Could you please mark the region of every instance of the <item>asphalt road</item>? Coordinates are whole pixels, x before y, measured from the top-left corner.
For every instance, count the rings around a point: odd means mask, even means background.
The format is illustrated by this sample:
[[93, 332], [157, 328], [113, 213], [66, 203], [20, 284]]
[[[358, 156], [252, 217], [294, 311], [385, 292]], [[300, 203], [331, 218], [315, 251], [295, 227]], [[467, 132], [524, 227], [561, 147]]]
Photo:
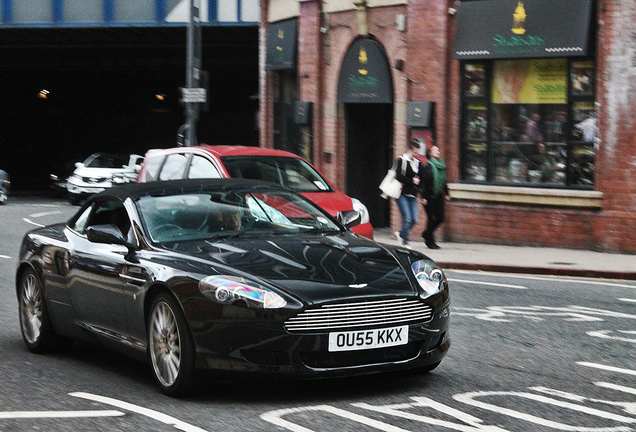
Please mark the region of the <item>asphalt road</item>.
[[70, 351], [40, 356], [27, 352], [20, 335], [14, 277], [21, 237], [30, 228], [68, 219], [76, 209], [63, 201], [21, 198], [0, 207], [0, 415], [0, 432], [9, 431], [264, 431], [534, 431], [636, 431], [636, 282], [452, 271], [447, 271], [452, 294], [451, 351], [441, 365], [429, 375], [393, 374], [333, 380], [278, 382], [202, 381], [200, 393], [185, 399], [167, 398], [156, 389], [149, 366], [87, 344], [76, 344]]

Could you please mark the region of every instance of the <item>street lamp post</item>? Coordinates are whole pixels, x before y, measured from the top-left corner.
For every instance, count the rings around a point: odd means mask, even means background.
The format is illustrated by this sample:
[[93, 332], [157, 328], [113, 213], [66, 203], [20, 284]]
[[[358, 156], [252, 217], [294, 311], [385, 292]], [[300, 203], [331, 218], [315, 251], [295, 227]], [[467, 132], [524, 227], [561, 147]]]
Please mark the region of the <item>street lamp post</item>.
[[199, 116], [200, 104], [206, 100], [205, 90], [199, 87], [201, 79], [201, 37], [200, 14], [200, 0], [190, 0], [189, 11], [189, 19], [187, 29], [186, 75], [186, 87], [181, 89], [182, 93], [182, 98], [185, 108], [184, 112], [186, 120], [185, 124], [179, 128], [178, 137], [184, 136], [183, 145], [190, 146], [196, 145], [197, 141], [196, 134], [197, 121]]

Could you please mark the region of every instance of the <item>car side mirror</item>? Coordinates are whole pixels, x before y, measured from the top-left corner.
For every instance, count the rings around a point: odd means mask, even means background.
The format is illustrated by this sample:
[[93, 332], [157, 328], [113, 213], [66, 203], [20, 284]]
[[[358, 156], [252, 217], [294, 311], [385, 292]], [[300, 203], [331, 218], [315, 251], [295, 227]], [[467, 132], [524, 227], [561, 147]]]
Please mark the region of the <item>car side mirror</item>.
[[84, 163], [82, 162], [76, 162], [75, 165], [76, 168], [79, 168], [84, 167]]
[[128, 254], [125, 257], [128, 261], [139, 262], [134, 253], [139, 248], [133, 244], [128, 242], [118, 227], [112, 224], [106, 224], [104, 225], [98, 225], [90, 226], [86, 231], [87, 238], [91, 243], [106, 244], [114, 244], [126, 246], [128, 250]]
[[361, 215], [358, 211], [354, 210], [348, 210], [342, 211], [337, 213], [337, 219], [345, 228], [349, 229], [358, 225], [361, 223]]
[[128, 245], [128, 243], [121, 232], [121, 230], [116, 225], [108, 224], [106, 225], [94, 225], [87, 228], [86, 233], [87, 237], [90, 242], [104, 244], [111, 244]]

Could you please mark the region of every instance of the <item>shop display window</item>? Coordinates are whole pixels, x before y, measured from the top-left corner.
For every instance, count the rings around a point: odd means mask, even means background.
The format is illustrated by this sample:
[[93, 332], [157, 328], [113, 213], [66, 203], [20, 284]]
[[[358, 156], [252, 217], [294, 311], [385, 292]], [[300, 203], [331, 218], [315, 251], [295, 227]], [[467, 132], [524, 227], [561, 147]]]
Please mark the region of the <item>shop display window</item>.
[[593, 86], [594, 80], [594, 62], [589, 60], [551, 59], [504, 60], [463, 64], [462, 103], [462, 180], [467, 181], [509, 185], [559, 187], [593, 187], [595, 164], [594, 142], [596, 134], [596, 117]]

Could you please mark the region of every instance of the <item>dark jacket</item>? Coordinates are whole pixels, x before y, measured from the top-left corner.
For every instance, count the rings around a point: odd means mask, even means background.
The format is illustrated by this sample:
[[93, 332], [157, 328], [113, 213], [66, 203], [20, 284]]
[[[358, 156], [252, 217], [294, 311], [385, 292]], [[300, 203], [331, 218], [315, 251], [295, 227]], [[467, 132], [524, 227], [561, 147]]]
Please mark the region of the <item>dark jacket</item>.
[[413, 179], [417, 174], [420, 178], [420, 182], [424, 177], [424, 165], [420, 162], [418, 172], [414, 172], [409, 161], [400, 156], [396, 161], [396, 179], [403, 184], [402, 191], [402, 195], [407, 195], [418, 196], [419, 192], [419, 185], [414, 185]]
[[[426, 199], [427, 201], [439, 197], [434, 195], [434, 178], [432, 168], [430, 164], [426, 164], [423, 168], [423, 172], [421, 186], [420, 185], [422, 198]], [[443, 197], [450, 194], [446, 181], [443, 186], [442, 192], [441, 196]]]

